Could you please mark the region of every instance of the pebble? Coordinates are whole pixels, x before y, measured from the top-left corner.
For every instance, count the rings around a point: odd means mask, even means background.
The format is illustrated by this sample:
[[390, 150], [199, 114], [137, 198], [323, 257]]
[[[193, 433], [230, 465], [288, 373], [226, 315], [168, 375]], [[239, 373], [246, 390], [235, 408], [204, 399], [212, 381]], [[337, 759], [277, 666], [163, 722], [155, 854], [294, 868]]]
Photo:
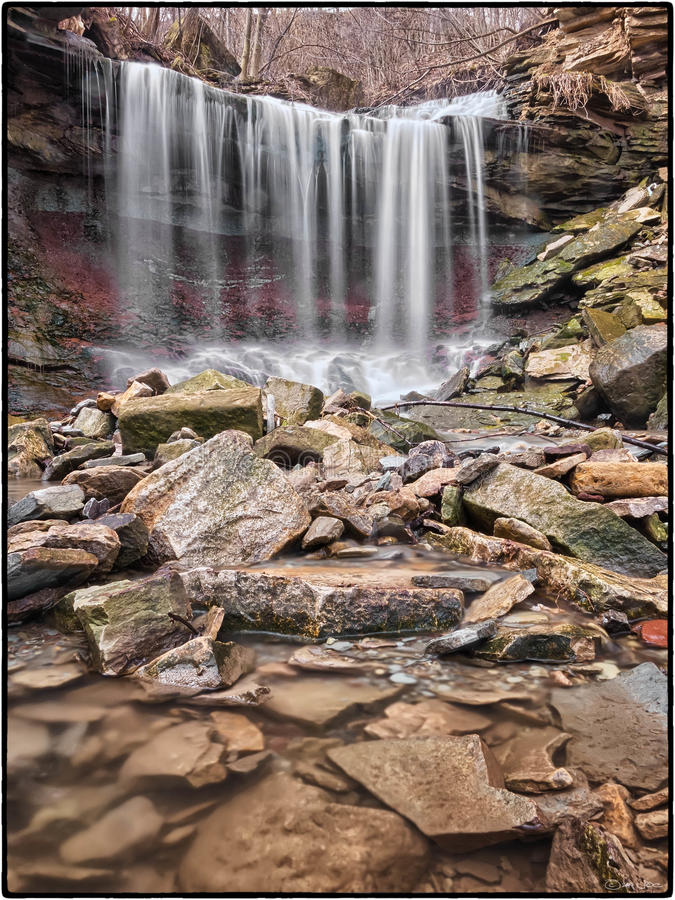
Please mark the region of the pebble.
[[327, 645], [330, 641], [330, 650], [337, 652], [342, 652], [353, 648], [353, 643], [346, 641], [337, 641], [337, 642], [333, 639], [329, 639], [326, 641]]
[[508, 676], [504, 679], [507, 683], [512, 684], [516, 684], [521, 683], [525, 680], [522, 676], [512, 675], [513, 676]]
[[402, 672], [396, 672], [395, 674], [391, 675], [389, 680], [394, 683], [399, 684], [417, 684], [417, 679], [413, 677]]

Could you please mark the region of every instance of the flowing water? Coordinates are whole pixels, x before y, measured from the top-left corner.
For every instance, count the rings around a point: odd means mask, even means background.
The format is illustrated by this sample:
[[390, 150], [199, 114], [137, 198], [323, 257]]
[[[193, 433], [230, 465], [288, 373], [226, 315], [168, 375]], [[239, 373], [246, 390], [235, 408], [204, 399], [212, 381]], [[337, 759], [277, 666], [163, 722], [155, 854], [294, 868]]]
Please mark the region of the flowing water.
[[[333, 113], [264, 96], [240, 96], [155, 65], [84, 58], [78, 62], [83, 72], [83, 118], [88, 123], [96, 116], [102, 129], [107, 215], [121, 310], [158, 323], [178, 306], [182, 311], [182, 360], [191, 372], [205, 349], [221, 356], [221, 364], [298, 377], [307, 370], [322, 389], [352, 385], [379, 395], [384, 383], [388, 396], [442, 381], [446, 374], [478, 356], [494, 340], [489, 323], [489, 281], [500, 258], [524, 253], [534, 237], [510, 229], [488, 228], [483, 180], [484, 121], [507, 118], [505, 102], [493, 91], [405, 108], [390, 106], [363, 112]], [[125, 361], [116, 352], [134, 353], [134, 347], [103, 347], [113, 370]], [[196, 330], [196, 320], [209, 322], [209, 338]], [[195, 337], [190, 339], [191, 313], [195, 326]]]

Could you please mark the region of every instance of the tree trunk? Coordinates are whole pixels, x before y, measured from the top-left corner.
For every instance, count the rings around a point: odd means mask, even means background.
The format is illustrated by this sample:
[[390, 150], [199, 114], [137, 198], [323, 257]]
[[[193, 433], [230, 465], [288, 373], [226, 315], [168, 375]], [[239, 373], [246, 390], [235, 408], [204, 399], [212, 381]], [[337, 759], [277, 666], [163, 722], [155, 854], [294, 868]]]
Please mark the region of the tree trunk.
[[250, 79], [257, 80], [259, 76], [260, 64], [262, 45], [262, 38], [266, 19], [269, 10], [261, 10], [257, 13], [253, 43], [253, 47], [250, 65]]
[[149, 41], [154, 42], [156, 41], [160, 23], [160, 7], [153, 7], [150, 12], [147, 27], [147, 37]]
[[243, 49], [242, 54], [240, 80], [246, 83], [249, 79], [249, 74], [251, 47], [251, 37], [253, 17], [252, 9], [248, 6], [247, 10]]

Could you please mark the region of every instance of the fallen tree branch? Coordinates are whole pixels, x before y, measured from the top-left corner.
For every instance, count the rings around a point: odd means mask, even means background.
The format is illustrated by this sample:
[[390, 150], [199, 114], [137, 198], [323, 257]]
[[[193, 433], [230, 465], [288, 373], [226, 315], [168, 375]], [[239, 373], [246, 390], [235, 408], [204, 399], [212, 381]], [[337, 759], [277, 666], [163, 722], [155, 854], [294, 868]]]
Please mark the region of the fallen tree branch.
[[[506, 412], [529, 415], [571, 427], [593, 432], [596, 428], [592, 426], [547, 413], [526, 408], [504, 405], [493, 405], [481, 403], [472, 403], [449, 401], [421, 400], [401, 401], [395, 404], [382, 408], [382, 411], [397, 410], [401, 407], [420, 406], [434, 406], [485, 410], [501, 412]], [[638, 439], [630, 437], [622, 433], [622, 441], [662, 455], [667, 456], [668, 452], [666, 449]]]
[[175, 613], [169, 612], [167, 614], [170, 619], [183, 625], [191, 631], [194, 635], [199, 636], [199, 632], [195, 629], [193, 625], [181, 616]]

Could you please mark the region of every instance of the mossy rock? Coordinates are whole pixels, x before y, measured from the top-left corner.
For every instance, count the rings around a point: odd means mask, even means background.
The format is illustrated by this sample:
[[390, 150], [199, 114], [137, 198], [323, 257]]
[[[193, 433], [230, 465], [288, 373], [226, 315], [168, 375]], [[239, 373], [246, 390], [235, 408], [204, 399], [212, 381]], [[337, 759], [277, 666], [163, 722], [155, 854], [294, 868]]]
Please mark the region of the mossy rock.
[[378, 440], [392, 447], [399, 452], [405, 453], [418, 444], [428, 440], [443, 440], [440, 434], [429, 424], [411, 419], [405, 419], [390, 412], [375, 409], [372, 413], [392, 427], [395, 432], [385, 428], [379, 421], [371, 420], [368, 429]]
[[283, 425], [303, 425], [306, 421], [319, 419], [324, 400], [324, 395], [319, 389], [311, 385], [276, 377], [270, 377], [267, 381], [264, 388], [266, 393], [273, 395], [275, 402], [275, 412], [281, 417]]
[[297, 464], [304, 465], [311, 461], [320, 461], [323, 457], [325, 449], [339, 440], [336, 436], [314, 428], [293, 425], [277, 428], [256, 442], [254, 446], [254, 454], [261, 458], [270, 459], [278, 464], [289, 468]]
[[224, 390], [210, 390], [192, 393], [179, 392], [129, 401], [121, 410], [118, 422], [125, 454], [140, 451], [152, 457], [158, 445], [165, 443], [173, 433], [186, 425], [207, 440], [225, 430], [239, 430], [249, 435], [255, 440], [261, 437], [263, 424], [261, 394], [260, 389], [248, 386], [242, 389]]
[[178, 393], [192, 393], [215, 390], [226, 390], [250, 388], [250, 384], [234, 377], [217, 371], [213, 369], [208, 369], [188, 379], [182, 381], [168, 388], [165, 394]]

